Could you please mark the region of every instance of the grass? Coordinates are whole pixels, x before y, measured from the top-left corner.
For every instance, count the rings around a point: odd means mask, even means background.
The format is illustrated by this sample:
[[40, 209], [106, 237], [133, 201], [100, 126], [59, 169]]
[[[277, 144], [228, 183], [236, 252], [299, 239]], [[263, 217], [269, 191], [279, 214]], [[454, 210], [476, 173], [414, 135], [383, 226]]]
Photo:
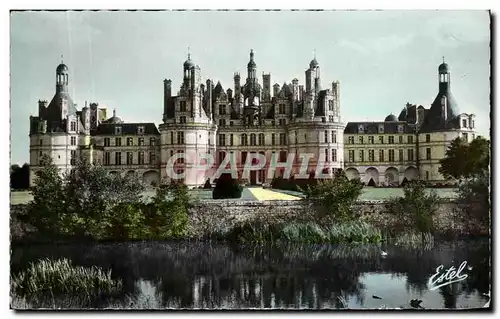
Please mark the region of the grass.
[[97, 266], [87, 267], [73, 266], [68, 259], [60, 259], [56, 260], [42, 259], [35, 263], [31, 263], [26, 270], [21, 272], [17, 275], [12, 276], [11, 281], [11, 290], [15, 293], [24, 296], [37, 295], [46, 293], [55, 294], [84, 294], [88, 295], [111, 294], [120, 292], [122, 287], [122, 281], [111, 279], [111, 271], [105, 271]]
[[259, 221], [253, 221], [255, 222], [245, 223], [234, 228], [225, 236], [226, 240], [243, 243], [265, 243], [288, 242], [311, 244], [324, 244], [328, 243], [332, 244], [345, 243], [376, 243], [382, 241], [382, 234], [379, 230], [364, 222], [353, 222], [331, 225], [323, 227], [314, 222], [302, 223], [289, 223], [273, 225], [265, 224]]

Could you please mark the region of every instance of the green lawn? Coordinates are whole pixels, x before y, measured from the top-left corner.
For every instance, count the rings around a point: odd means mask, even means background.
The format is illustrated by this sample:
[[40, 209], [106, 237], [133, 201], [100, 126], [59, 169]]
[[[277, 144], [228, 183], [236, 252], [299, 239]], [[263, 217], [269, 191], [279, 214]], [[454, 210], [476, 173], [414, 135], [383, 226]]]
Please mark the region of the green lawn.
[[[363, 193], [360, 198], [362, 200], [382, 200], [394, 197], [398, 197], [403, 195], [403, 189], [399, 188], [375, 188], [367, 187], [363, 189]], [[22, 192], [11, 192], [10, 199], [11, 197], [11, 205], [21, 204], [26, 203], [32, 200], [32, 195], [24, 191]], [[208, 199], [212, 199], [212, 190], [194, 189], [189, 191], [194, 197], [201, 200]], [[441, 189], [433, 189], [441, 198], [455, 198], [456, 196], [455, 189], [449, 188], [445, 188]], [[246, 187], [243, 191], [241, 200], [255, 200], [255, 198]], [[301, 196], [301, 194], [296, 192], [273, 189], [275, 191], [282, 192], [286, 194], [297, 196]], [[148, 198], [154, 195], [154, 191], [145, 191], [144, 196]]]

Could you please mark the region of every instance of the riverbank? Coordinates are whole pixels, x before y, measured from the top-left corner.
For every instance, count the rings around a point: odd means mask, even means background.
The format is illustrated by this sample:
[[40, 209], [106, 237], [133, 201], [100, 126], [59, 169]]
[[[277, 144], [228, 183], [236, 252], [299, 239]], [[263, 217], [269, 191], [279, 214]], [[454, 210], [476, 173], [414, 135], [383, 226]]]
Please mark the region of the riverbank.
[[[195, 201], [188, 210], [187, 234], [184, 239], [198, 240], [215, 237], [212, 234], [224, 234], [229, 232], [240, 225], [258, 220], [264, 221], [268, 224], [299, 223], [315, 222], [314, 215], [324, 208], [313, 201], [303, 200], [277, 201], [272, 200], [264, 201], [232, 200], [207, 200]], [[442, 199], [438, 204], [437, 213], [433, 216], [436, 237], [489, 236], [489, 229], [469, 218], [464, 214], [462, 205], [450, 199]], [[358, 221], [366, 223], [378, 229], [384, 233], [392, 233], [400, 227], [397, 215], [389, 211], [389, 205], [387, 201], [358, 201], [353, 208]], [[22, 221], [27, 205], [11, 205], [11, 239], [12, 243], [25, 242], [49, 242], [54, 239], [45, 239], [36, 236], [36, 229]]]

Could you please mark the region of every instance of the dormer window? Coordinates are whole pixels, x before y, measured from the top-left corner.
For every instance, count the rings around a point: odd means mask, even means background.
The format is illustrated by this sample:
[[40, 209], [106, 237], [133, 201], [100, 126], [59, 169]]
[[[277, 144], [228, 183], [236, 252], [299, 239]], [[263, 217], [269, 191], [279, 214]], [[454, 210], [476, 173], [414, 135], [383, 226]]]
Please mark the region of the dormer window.
[[462, 126], [463, 128], [467, 128], [467, 120], [466, 119], [462, 119]]
[[358, 133], [364, 133], [364, 128], [362, 124], [358, 125]]
[[120, 126], [116, 126], [115, 129], [115, 135], [121, 134], [122, 132], [122, 127]]
[[380, 133], [384, 133], [384, 125], [382, 124], [381, 123], [378, 127], [378, 132]]
[[399, 133], [403, 133], [404, 129], [403, 125], [398, 125], [398, 131]]
[[73, 120], [70, 124], [70, 131], [74, 131], [72, 132], [76, 131], [76, 122], [74, 121]]
[[138, 134], [144, 134], [144, 126], [139, 126], [138, 129]]

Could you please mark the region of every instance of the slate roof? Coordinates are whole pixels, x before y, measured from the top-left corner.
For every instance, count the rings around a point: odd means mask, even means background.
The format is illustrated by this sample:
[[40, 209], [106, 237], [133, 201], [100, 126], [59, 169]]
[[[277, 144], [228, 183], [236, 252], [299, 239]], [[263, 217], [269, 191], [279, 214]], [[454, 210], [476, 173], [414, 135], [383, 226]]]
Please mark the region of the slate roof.
[[161, 135], [157, 127], [154, 123], [129, 123], [115, 124], [107, 123], [105, 124], [100, 124], [95, 130], [91, 132], [91, 135], [115, 135], [115, 127], [122, 127], [122, 135], [138, 135], [138, 126], [144, 126], [144, 131], [143, 135]]
[[[457, 123], [459, 124], [455, 119], [459, 113], [457, 103], [448, 88], [447, 90], [440, 90], [434, 101], [431, 105], [430, 109], [425, 113], [425, 117], [422, 125], [420, 129], [421, 132], [428, 132], [444, 130], [449, 129], [458, 128]], [[441, 103], [443, 95], [447, 98], [447, 111], [446, 109], [447, 117], [445, 121]]]
[[[358, 125], [362, 124], [364, 127], [364, 134], [398, 134], [398, 126], [403, 124], [403, 133], [411, 133], [415, 132], [415, 125], [406, 122], [400, 121], [395, 122], [348, 122], [344, 131], [344, 134], [358, 134]], [[378, 129], [379, 125], [384, 125], [384, 133], [379, 133]]]

